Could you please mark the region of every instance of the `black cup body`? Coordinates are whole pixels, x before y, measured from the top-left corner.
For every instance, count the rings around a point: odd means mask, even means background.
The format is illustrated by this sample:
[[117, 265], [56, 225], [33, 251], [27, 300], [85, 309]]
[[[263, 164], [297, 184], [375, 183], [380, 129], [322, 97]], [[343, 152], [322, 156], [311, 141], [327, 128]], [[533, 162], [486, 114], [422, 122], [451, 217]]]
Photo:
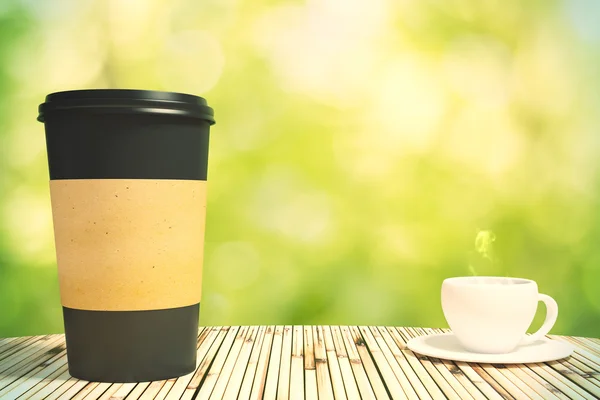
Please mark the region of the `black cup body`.
[[175, 93], [133, 90], [81, 90], [50, 94], [40, 107], [38, 119], [45, 124], [55, 238], [69, 369], [71, 376], [90, 381], [113, 382], [134, 382], [170, 379], [192, 372], [196, 364], [196, 351], [201, 285], [209, 131], [214, 122], [212, 110], [201, 97]]

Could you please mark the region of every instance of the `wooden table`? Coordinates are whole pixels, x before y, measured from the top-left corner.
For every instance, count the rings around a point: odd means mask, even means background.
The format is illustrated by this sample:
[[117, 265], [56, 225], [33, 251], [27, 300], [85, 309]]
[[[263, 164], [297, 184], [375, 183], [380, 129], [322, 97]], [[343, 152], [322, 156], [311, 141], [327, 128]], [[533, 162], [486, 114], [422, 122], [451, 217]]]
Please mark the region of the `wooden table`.
[[200, 328], [198, 339], [198, 366], [195, 372], [181, 378], [163, 381], [127, 384], [112, 384], [82, 381], [68, 376], [64, 335], [54, 335], [0, 339], [0, 399], [217, 399], [288, 399], [407, 399], [561, 399], [600, 399], [600, 339], [550, 335], [553, 339], [568, 342], [576, 346], [576, 352], [568, 359], [541, 364], [511, 365], [474, 364], [441, 360], [418, 355], [405, 348], [406, 341], [415, 336], [443, 332], [439, 329], [348, 326], [238, 326]]

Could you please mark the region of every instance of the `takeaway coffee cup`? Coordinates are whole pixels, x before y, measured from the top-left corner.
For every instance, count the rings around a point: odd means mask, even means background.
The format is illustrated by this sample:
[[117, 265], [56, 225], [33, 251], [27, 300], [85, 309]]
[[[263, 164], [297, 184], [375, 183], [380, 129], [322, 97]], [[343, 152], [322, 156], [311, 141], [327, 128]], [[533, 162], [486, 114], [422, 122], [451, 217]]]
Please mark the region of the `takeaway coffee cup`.
[[125, 382], [160, 380], [181, 376], [194, 370], [196, 362], [196, 347], [202, 272], [209, 128], [214, 122], [212, 110], [203, 98], [185, 94], [138, 90], [78, 90], [50, 94], [39, 108], [38, 120], [45, 124], [54, 230], [61, 301], [63, 310], [69, 371], [72, 376], [90, 381]]
[[[558, 306], [554, 299], [544, 294], [539, 294], [536, 282], [528, 279], [501, 277], [455, 277], [443, 280], [441, 292], [441, 300], [444, 315], [452, 331], [461, 345], [468, 351], [479, 353], [509, 353], [519, 346], [532, 343], [546, 335], [555, 324], [558, 314]], [[539, 301], [543, 301], [547, 308], [545, 321], [540, 329], [530, 337], [525, 335], [534, 318]]]

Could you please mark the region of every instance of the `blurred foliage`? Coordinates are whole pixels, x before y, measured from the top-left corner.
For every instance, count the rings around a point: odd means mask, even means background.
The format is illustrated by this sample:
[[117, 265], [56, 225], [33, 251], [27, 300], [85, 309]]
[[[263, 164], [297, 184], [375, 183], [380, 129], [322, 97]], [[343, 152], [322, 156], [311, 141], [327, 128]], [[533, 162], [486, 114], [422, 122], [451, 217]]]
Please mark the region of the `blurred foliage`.
[[[561, 312], [553, 333], [600, 337], [600, 137], [598, 130], [600, 115], [600, 3], [592, 0], [537, 1], [461, 0], [316, 0], [301, 2], [242, 0], [72, 0], [66, 1], [2, 0], [0, 12], [0, 337], [63, 331], [56, 272], [43, 126], [35, 121], [37, 106], [48, 92], [84, 88], [139, 88], [186, 92], [205, 96], [216, 111], [209, 166], [209, 191], [201, 325], [258, 324], [363, 324], [446, 327], [438, 295], [443, 278], [466, 274], [519, 276], [537, 280], [539, 289], [557, 299]], [[475, 238], [483, 230], [494, 233], [494, 263], [478, 254]], [[532, 329], [540, 325], [544, 311], [540, 311]]]

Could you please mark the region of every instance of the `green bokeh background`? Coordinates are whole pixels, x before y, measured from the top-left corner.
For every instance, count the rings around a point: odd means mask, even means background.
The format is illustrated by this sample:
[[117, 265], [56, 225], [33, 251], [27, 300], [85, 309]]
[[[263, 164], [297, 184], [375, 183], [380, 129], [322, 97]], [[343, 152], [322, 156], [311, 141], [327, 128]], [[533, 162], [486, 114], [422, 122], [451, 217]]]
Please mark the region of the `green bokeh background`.
[[[600, 3], [593, 0], [370, 0], [277, 1], [273, 0], [73, 0], [69, 1], [1, 0], [0, 5], [0, 337], [63, 332], [54, 248], [43, 126], [35, 121], [37, 106], [48, 92], [84, 88], [136, 88], [188, 92], [206, 97], [216, 112], [209, 165], [209, 190], [201, 325], [282, 324], [360, 324], [447, 327], [440, 306], [440, 284], [445, 277], [471, 274], [530, 277], [560, 304], [560, 316], [552, 333], [600, 337], [600, 53]], [[474, 238], [481, 229], [494, 232], [494, 263], [477, 255]], [[532, 330], [540, 325], [544, 312], [539, 312]]]

